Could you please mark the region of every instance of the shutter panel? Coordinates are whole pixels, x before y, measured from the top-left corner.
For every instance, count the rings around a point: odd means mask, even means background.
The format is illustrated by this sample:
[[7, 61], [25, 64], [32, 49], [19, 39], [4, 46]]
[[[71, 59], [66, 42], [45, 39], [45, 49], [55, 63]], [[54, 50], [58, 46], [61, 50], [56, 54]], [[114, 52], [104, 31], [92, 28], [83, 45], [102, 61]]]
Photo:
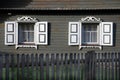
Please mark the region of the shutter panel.
[[113, 23], [111, 22], [102, 22], [101, 25], [101, 34], [100, 35], [101, 39], [100, 43], [101, 41], [101, 45], [108, 46], [112, 46], [113, 44]]
[[69, 34], [68, 45], [79, 45], [79, 22], [69, 22]]
[[15, 32], [16, 28], [15, 25], [16, 27], [16, 22], [11, 22], [13, 21], [9, 22], [5, 22], [5, 45], [15, 45], [15, 41], [16, 43], [15, 38], [16, 40], [15, 36], [16, 38], [16, 30]]
[[34, 39], [36, 40], [34, 40], [37, 45], [47, 45], [48, 43], [48, 22], [37, 22], [35, 25], [35, 30], [34, 28], [35, 32], [35, 38]]

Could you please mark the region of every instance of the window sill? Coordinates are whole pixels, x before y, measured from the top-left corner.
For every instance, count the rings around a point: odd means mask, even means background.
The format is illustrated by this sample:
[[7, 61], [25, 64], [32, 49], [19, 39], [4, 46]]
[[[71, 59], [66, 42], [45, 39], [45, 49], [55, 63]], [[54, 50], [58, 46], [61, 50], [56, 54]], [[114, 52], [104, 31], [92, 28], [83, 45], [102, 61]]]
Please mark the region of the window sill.
[[17, 46], [16, 44], [16, 49], [21, 48], [19, 47], [30, 48], [36, 48], [37, 50], [37, 45], [33, 44], [18, 44]]
[[79, 45], [79, 49], [81, 50], [83, 48], [100, 48], [98, 49], [102, 50], [102, 46], [101, 46], [97, 44], [81, 44], [83, 45]]

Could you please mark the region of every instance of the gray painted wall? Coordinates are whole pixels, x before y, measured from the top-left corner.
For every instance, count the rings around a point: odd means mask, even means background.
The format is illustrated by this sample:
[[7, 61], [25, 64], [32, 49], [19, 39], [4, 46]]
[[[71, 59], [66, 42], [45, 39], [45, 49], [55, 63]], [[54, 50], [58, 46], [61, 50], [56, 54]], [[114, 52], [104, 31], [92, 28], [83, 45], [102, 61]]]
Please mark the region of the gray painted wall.
[[[48, 31], [49, 35], [49, 45], [45, 46], [38, 46], [38, 50], [37, 50], [34, 48], [21, 48], [15, 49], [15, 46], [8, 46], [4, 45], [4, 21], [10, 21], [14, 20], [13, 21], [17, 19], [17, 17], [21, 17], [26, 15], [13, 15], [15, 16], [10, 16], [6, 18], [5, 16], [2, 16], [2, 18], [0, 22], [0, 52], [11, 53], [16, 53], [14, 54], [21, 53], [19, 54], [26, 53], [84, 53], [90, 50], [95, 50], [97, 52], [119, 52], [120, 46], [120, 15], [54, 15], [56, 16], [52, 15], [29, 15], [29, 16], [37, 18], [40, 21], [48, 21], [49, 23], [49, 33]], [[110, 47], [103, 47], [103, 49], [101, 50], [97, 48], [84, 48], [81, 50], [80, 51], [78, 46], [68, 46], [68, 22], [71, 21], [77, 21], [84, 17], [86, 17], [87, 16], [94, 16], [98, 18], [100, 18], [104, 21], [107, 22], [113, 22], [114, 24], [113, 29], [114, 27], [114, 39], [113, 37], [114, 41], [114, 46]]]

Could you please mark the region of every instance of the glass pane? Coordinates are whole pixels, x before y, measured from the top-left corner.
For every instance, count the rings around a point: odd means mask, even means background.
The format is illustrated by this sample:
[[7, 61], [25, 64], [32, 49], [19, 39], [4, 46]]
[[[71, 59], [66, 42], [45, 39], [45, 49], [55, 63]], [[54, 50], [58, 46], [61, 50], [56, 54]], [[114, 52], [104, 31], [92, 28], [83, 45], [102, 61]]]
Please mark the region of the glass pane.
[[90, 32], [84, 32], [84, 42], [90, 42]]
[[27, 31], [28, 29], [26, 25], [23, 25], [22, 29], [23, 27], [23, 31]]
[[21, 41], [25, 42], [28, 42], [28, 33], [27, 32], [23, 32], [23, 40]]
[[29, 30], [32, 31], [34, 31], [34, 27], [31, 25], [30, 27], [29, 25]]
[[95, 25], [91, 25], [91, 31], [96, 31], [97, 30], [97, 26]]
[[90, 31], [91, 29], [89, 25], [84, 25], [84, 30], [86, 31]]
[[97, 24], [83, 24], [84, 30], [87, 31], [96, 31], [97, 29]]
[[97, 42], [97, 32], [91, 32], [91, 42]]
[[28, 35], [28, 42], [34, 42], [34, 32], [29, 32]]

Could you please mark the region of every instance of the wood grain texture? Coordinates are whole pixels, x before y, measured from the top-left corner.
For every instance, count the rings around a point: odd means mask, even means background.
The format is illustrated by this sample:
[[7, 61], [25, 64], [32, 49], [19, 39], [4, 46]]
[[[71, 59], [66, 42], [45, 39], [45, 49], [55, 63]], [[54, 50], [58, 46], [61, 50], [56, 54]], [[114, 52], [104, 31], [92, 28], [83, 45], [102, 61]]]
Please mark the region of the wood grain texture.
[[5, 5], [1, 5], [1, 8], [33, 8], [42, 9], [40, 8], [47, 9], [84, 9], [88, 8], [93, 9], [93, 8], [97, 9], [100, 8], [100, 9], [104, 8], [104, 9], [108, 8], [112, 9], [110, 8], [120, 8], [120, 0], [108, 0], [110, 1], [106, 0], [23, 0], [25, 1], [17, 0], [12, 0], [10, 1], [5, 2], [1, 3]]

